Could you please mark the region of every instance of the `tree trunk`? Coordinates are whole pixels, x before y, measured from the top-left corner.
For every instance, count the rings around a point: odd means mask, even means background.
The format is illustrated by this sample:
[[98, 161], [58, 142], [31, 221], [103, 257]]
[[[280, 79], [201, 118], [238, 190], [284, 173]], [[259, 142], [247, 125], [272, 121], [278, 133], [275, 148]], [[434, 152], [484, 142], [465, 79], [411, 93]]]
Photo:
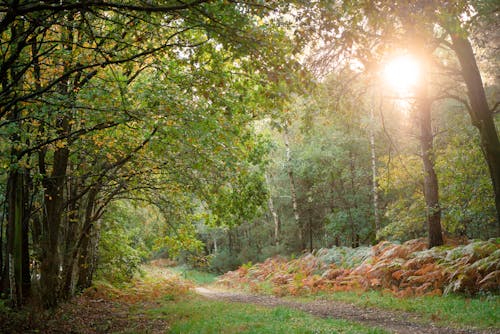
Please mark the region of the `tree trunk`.
[[97, 265], [97, 251], [99, 243], [100, 236], [99, 232], [99, 228], [95, 226], [99, 221], [93, 222], [89, 225], [89, 230], [83, 236], [82, 242], [80, 248], [79, 246], [80, 251], [78, 261], [78, 280], [76, 284], [76, 289], [80, 291], [84, 290], [92, 285], [93, 275], [96, 269]]
[[286, 124], [284, 127], [284, 140], [286, 152], [286, 163], [288, 176], [290, 185], [290, 189], [292, 205], [295, 220], [298, 231], [299, 240], [302, 250], [305, 249], [302, 224], [300, 218], [297, 201], [297, 197], [292, 165], [290, 144], [289, 141], [289, 137], [288, 128]]
[[98, 192], [98, 188], [94, 187], [89, 191], [85, 210], [84, 225], [78, 243], [75, 247], [73, 257], [78, 256], [78, 280], [76, 284], [77, 290], [80, 291], [90, 286], [92, 281], [92, 272], [90, 255], [91, 237], [94, 220], [94, 214]]
[[7, 187], [8, 211], [8, 227], [7, 231], [8, 237], [7, 243], [8, 265], [8, 276], [11, 299], [15, 307], [21, 306], [23, 302], [22, 276], [23, 270], [22, 266], [23, 262], [22, 255], [23, 257], [23, 223], [25, 210], [24, 209], [24, 187], [23, 174], [18, 170], [13, 170], [9, 175]]
[[[44, 202], [46, 210], [46, 215], [44, 221], [44, 228], [45, 236], [43, 246], [41, 266], [41, 278], [40, 282], [42, 293], [43, 301], [46, 307], [54, 307], [57, 303], [61, 286], [59, 278], [61, 269], [60, 235], [63, 219], [65, 196], [65, 187], [67, 179], [67, 172], [69, 160], [69, 151], [67, 142], [60, 146], [54, 150], [52, 172], [50, 176], [46, 173], [41, 173], [44, 175], [42, 182], [45, 189]], [[57, 135], [62, 138], [68, 138], [71, 131], [72, 110], [70, 108], [57, 111], [61, 114], [56, 116], [55, 126], [57, 130]], [[68, 24], [61, 32], [62, 46], [65, 52], [71, 53], [74, 46], [74, 29], [71, 24], [74, 20], [74, 13], [68, 13], [66, 20]], [[57, 89], [61, 96], [67, 99], [68, 105], [73, 106], [75, 102], [74, 89], [77, 85], [67, 80], [59, 82]], [[72, 65], [68, 59], [63, 64], [64, 71], [68, 70]]]
[[309, 231], [309, 248], [311, 254], [313, 251], [313, 234], [312, 219], [310, 214], [309, 219], [309, 225], [308, 223]]
[[24, 172], [23, 203], [22, 235], [21, 239], [22, 265], [22, 285], [23, 299], [27, 299], [31, 293], [31, 277], [30, 266], [29, 243], [29, 232], [30, 214], [31, 208], [28, 204], [28, 200], [30, 196], [30, 192], [33, 191], [32, 186], [32, 181], [29, 170], [25, 168]]
[[[359, 236], [358, 232], [359, 228], [357, 223], [356, 223], [352, 214], [352, 209], [358, 210], [358, 205], [355, 199], [353, 202], [349, 203], [348, 212], [349, 221], [351, 229], [351, 246], [354, 248], [359, 247]], [[352, 193], [356, 193], [357, 189], [356, 185], [355, 160], [355, 156], [352, 150], [349, 150], [350, 172], [350, 184]]]
[[[18, 307], [22, 305], [24, 300], [24, 296], [29, 292], [30, 282], [26, 282], [26, 271], [29, 277], [29, 268], [24, 268], [29, 261], [28, 242], [27, 238], [28, 234], [28, 230], [27, 226], [29, 217], [27, 199], [29, 196], [25, 178], [25, 168], [20, 166], [22, 155], [18, 147], [22, 140], [23, 125], [21, 111], [19, 106], [15, 105], [10, 108], [0, 110], [16, 128], [9, 137], [11, 150], [10, 153], [11, 158], [10, 162], [11, 166], [7, 176], [6, 200], [7, 206], [7, 233], [6, 263], [2, 277], [2, 289], [9, 288], [10, 296], [14, 306]], [[3, 91], [10, 90], [14, 86], [20, 87], [22, 82], [16, 71], [20, 69], [11, 64], [1, 77]], [[15, 41], [17, 37], [24, 35], [24, 23], [11, 26], [10, 32], [12, 45], [12, 50], [25, 46], [25, 41], [21, 40]], [[28, 290], [23, 292], [23, 287]]]
[[[41, 278], [40, 282], [43, 301], [46, 307], [54, 307], [57, 302], [60, 282], [59, 278], [61, 259], [60, 260], [59, 237], [62, 221], [64, 197], [64, 188], [68, 163], [69, 151], [66, 147], [55, 150], [54, 155], [53, 170], [50, 176], [45, 175], [43, 182], [45, 189], [45, 194], [44, 199], [46, 210], [46, 216], [43, 223], [44, 227], [45, 235], [43, 242], [43, 247], [41, 263]], [[64, 131], [69, 131], [68, 118], [63, 117], [60, 125]]]
[[500, 142], [493, 117], [493, 114], [489, 108], [486, 97], [481, 76], [477, 64], [470, 41], [466, 38], [456, 34], [451, 34], [453, 44], [453, 48], [461, 65], [463, 77], [467, 88], [467, 92], [471, 108], [469, 112], [473, 125], [479, 130], [481, 141], [481, 147], [488, 166], [493, 187], [497, 216], [498, 236], [500, 236]]
[[432, 128], [431, 102], [428, 96], [426, 76], [427, 72], [424, 68], [420, 84], [417, 91], [417, 115], [420, 125], [420, 139], [424, 176], [424, 194], [426, 205], [426, 218], [428, 226], [428, 236], [429, 248], [435, 247], [443, 244], [442, 232], [440, 219], [441, 217], [441, 211], [439, 203], [438, 182], [434, 167], [433, 137]]
[[348, 216], [351, 233], [351, 246], [352, 248], [356, 248], [356, 234], [357, 228], [355, 227], [354, 220], [352, 216], [351, 210], [352, 209], [348, 208]]
[[[378, 231], [380, 228], [379, 203], [378, 185], [377, 176], [377, 158], [375, 144], [375, 127], [374, 106], [370, 110], [370, 118], [371, 122], [370, 131], [370, 139], [371, 155], [372, 177], [372, 185], [373, 205], [373, 209], [375, 228], [374, 235], [376, 241], [377, 237], [376, 236]], [[373, 99], [373, 103], [375, 103], [375, 99]]]
[[10, 115], [9, 119], [15, 122], [17, 126], [16, 132], [11, 135], [10, 139], [12, 147], [11, 152], [11, 165], [15, 166], [8, 173], [6, 194], [7, 208], [7, 266], [6, 277], [11, 299], [15, 307], [19, 307], [24, 303], [24, 298], [28, 295], [30, 287], [28, 239], [28, 223], [29, 215], [27, 201], [29, 194], [25, 177], [27, 174], [26, 170], [16, 165], [22, 160], [19, 150], [15, 148], [21, 140], [22, 123], [20, 119], [20, 112], [15, 106]]
[[[270, 192], [268, 200], [268, 205], [269, 211], [270, 211], [273, 218], [274, 226], [274, 241], [276, 246], [278, 246], [280, 242], [280, 238], [281, 222], [277, 213], [274, 207], [274, 203], [272, 198], [272, 194]], [[266, 173], [265, 178], [266, 182], [269, 188], [270, 188], [270, 183], [268, 175]]]
[[82, 237], [82, 241], [81, 246], [79, 250], [78, 261], [78, 280], [76, 286], [77, 290], [81, 291], [89, 287], [91, 283], [92, 279], [90, 275], [91, 271], [90, 265], [90, 250], [91, 244], [90, 239], [91, 227]]
[[70, 184], [70, 188], [68, 201], [70, 202], [68, 209], [67, 229], [63, 262], [63, 284], [61, 288], [61, 296], [64, 298], [68, 298], [73, 295], [74, 289], [74, 285], [75, 261], [77, 257], [79, 242], [77, 239], [77, 233], [80, 226], [79, 222], [80, 218], [79, 201], [75, 200], [78, 194], [78, 181], [74, 180]]
[[0, 212], [1, 216], [0, 217], [0, 294], [5, 294], [7, 290], [4, 278], [5, 278], [7, 272], [4, 266], [4, 265], [6, 261], [4, 261], [4, 256], [6, 253], [6, 251], [4, 251], [4, 244], [6, 244], [6, 242], [4, 242], [4, 235], [6, 234], [4, 231], [4, 224], [6, 216], [6, 212], [5, 211], [7, 208], [6, 204], [4, 201], [2, 209], [1, 207], [2, 212]]

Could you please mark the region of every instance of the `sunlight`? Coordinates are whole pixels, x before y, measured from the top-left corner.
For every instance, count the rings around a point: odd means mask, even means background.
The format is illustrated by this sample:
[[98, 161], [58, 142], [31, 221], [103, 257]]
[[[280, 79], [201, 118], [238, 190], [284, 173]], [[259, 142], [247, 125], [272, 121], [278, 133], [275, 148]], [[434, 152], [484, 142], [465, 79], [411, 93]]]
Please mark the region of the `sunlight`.
[[384, 68], [383, 75], [385, 80], [391, 87], [395, 91], [401, 96], [407, 96], [411, 94], [419, 79], [420, 75], [420, 66], [417, 60], [410, 55], [401, 55], [395, 58], [394, 58], [387, 62]]

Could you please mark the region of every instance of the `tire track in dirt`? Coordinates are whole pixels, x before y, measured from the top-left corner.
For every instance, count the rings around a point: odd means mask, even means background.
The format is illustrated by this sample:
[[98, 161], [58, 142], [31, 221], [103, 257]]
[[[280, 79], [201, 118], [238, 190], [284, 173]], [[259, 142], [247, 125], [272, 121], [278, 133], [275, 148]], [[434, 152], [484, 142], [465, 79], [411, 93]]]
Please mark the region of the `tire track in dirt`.
[[312, 315], [325, 318], [331, 318], [342, 319], [357, 322], [366, 326], [384, 329], [396, 334], [500, 334], [500, 330], [494, 329], [487, 330], [469, 329], [459, 329], [447, 327], [442, 327], [433, 323], [425, 323], [422, 318], [414, 314], [406, 312], [399, 312], [383, 310], [372, 308], [365, 308], [346, 303], [334, 301], [320, 300], [309, 302], [304, 302], [292, 301], [277, 297], [271, 296], [245, 294], [236, 292], [225, 291], [221, 291], [205, 287], [195, 287], [196, 293], [209, 299], [243, 303], [247, 303], [259, 305], [267, 307], [275, 307], [282, 306], [306, 312]]

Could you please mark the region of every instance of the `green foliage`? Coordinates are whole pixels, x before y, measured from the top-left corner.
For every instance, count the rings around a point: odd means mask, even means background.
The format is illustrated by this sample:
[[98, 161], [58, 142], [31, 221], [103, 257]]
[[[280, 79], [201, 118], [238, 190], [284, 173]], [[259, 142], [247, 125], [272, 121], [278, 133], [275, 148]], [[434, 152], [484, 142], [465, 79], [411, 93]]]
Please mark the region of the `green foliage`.
[[[465, 236], [469, 238], [481, 238], [486, 239], [496, 235], [498, 226], [495, 217], [495, 207], [491, 182], [484, 159], [479, 147], [479, 137], [477, 132], [472, 126], [467, 124], [467, 116], [463, 113], [458, 113], [455, 104], [447, 102], [440, 105], [436, 112], [436, 126], [442, 128], [446, 135], [436, 137], [435, 153], [436, 157], [436, 171], [438, 176], [440, 195], [440, 205], [442, 209], [442, 225], [447, 234], [455, 236]], [[385, 213], [388, 223], [382, 230], [378, 231], [379, 238], [385, 238], [403, 241], [426, 235], [425, 208], [422, 186], [423, 182], [422, 163], [417, 156], [402, 153], [395, 157], [383, 157], [383, 164], [385, 169], [380, 169], [379, 186], [389, 201]]]
[[384, 177], [379, 178], [379, 187], [385, 194], [389, 201], [385, 214], [389, 223], [383, 229], [379, 230], [377, 236], [381, 239], [392, 239], [404, 241], [424, 236], [426, 232], [425, 204], [422, 191], [422, 162], [415, 156], [404, 156], [400, 155], [395, 159], [384, 159], [386, 163], [387, 173], [382, 170], [380, 172]]
[[[358, 87], [343, 86], [342, 78], [335, 74], [328, 78], [307, 97], [298, 96], [288, 104], [290, 111], [288, 116], [291, 159], [291, 168], [295, 181], [299, 213], [302, 226], [297, 226], [291, 213], [290, 186], [287, 164], [283, 145], [278, 146], [272, 153], [279, 158], [268, 169], [268, 173], [273, 176], [271, 184], [276, 211], [280, 213], [283, 227], [281, 237], [287, 249], [301, 252], [310, 241], [312, 231], [313, 248], [325, 247], [337, 243], [353, 245], [358, 242], [369, 243], [374, 233], [372, 223], [370, 145], [363, 120], [368, 110], [352, 103]], [[279, 144], [281, 140], [282, 133], [273, 134]], [[297, 244], [297, 234], [302, 234], [302, 244]], [[333, 93], [337, 99], [335, 103], [331, 102]], [[345, 89], [342, 93], [338, 90]]]
[[201, 284], [209, 284], [215, 282], [217, 278], [215, 274], [197, 270], [196, 269], [192, 269], [187, 266], [180, 266], [176, 267], [172, 267], [168, 269], [180, 275], [183, 279], [191, 281], [196, 284], [200, 285]]
[[228, 271], [233, 270], [239, 267], [242, 263], [241, 259], [240, 259], [233, 253], [226, 249], [224, 249], [214, 255], [210, 262], [210, 269], [217, 273], [224, 273]]
[[101, 234], [101, 241], [97, 277], [102, 278], [110, 282], [119, 283], [129, 281], [139, 270], [141, 259], [140, 252], [133, 247], [132, 236], [129, 231], [117, 224], [111, 227], [105, 227]]
[[240, 173], [234, 183], [225, 186], [219, 189], [216, 195], [215, 204], [212, 211], [216, 218], [216, 225], [234, 226], [238, 225], [245, 221], [252, 219], [258, 213], [258, 209], [264, 204], [267, 197], [267, 193], [264, 182], [264, 178], [261, 172], [251, 171], [248, 173]]
[[495, 217], [495, 208], [492, 185], [488, 173], [487, 166], [484, 162], [484, 156], [480, 149], [478, 134], [472, 127], [464, 126], [465, 120], [465, 115], [445, 114], [443, 118], [447, 124], [456, 124], [449, 126], [450, 135], [444, 142], [436, 163], [436, 167], [439, 173], [440, 181], [441, 196], [443, 203], [443, 224], [447, 231], [455, 235], [465, 235], [471, 238], [486, 238], [495, 236], [498, 226]]
[[32, 326], [36, 319], [29, 311], [28, 309], [15, 309], [8, 305], [10, 303], [7, 299], [1, 298], [0, 301], [0, 322], [2, 325], [2, 332], [7, 333], [21, 333], [29, 330], [30, 326]]
[[160, 227], [160, 219], [159, 212], [150, 206], [138, 206], [138, 203], [134, 203], [127, 201], [114, 202], [103, 218], [101, 229], [97, 276], [103, 278], [111, 282], [125, 282], [130, 280], [135, 273], [139, 271], [141, 263], [151, 257]]
[[168, 249], [168, 252], [171, 257], [175, 257], [182, 253], [187, 253], [189, 257], [193, 254], [197, 254], [202, 248], [202, 242], [197, 239], [195, 227], [189, 223], [180, 224], [172, 231], [161, 241], [158, 244]]
[[333, 264], [338, 267], [343, 268], [355, 268], [363, 262], [372, 256], [373, 256], [371, 247], [360, 247], [356, 248], [344, 247], [335, 247], [328, 249], [321, 249], [317, 252], [316, 256], [324, 263], [329, 264]]

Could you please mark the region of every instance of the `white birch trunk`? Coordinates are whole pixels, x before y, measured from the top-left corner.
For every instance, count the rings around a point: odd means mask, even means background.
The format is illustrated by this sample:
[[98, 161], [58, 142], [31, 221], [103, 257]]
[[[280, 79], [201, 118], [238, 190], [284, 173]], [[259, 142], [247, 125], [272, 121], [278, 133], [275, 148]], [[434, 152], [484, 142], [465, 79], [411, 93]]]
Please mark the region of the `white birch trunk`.
[[[273, 218], [274, 226], [274, 237], [275, 245], [278, 246], [280, 241], [280, 235], [281, 223], [278, 215], [274, 207], [273, 199], [271, 194], [269, 194], [268, 204], [269, 210], [270, 211]], [[265, 174], [265, 179], [268, 186], [269, 188], [270, 186], [269, 178], [267, 174]]]
[[289, 177], [291, 197], [293, 210], [295, 221], [299, 230], [299, 239], [302, 247], [303, 245], [302, 225], [300, 221], [300, 217], [298, 209], [297, 198], [296, 190], [291, 161], [291, 153], [289, 139], [288, 127], [285, 124], [284, 131], [284, 138], [286, 153], [286, 164], [288, 176]]
[[[371, 160], [372, 168], [372, 185], [373, 201], [373, 205], [375, 225], [375, 233], [377, 233], [380, 228], [380, 222], [379, 209], [378, 211], [379, 205], [379, 200], [377, 176], [377, 164], [376, 166], [377, 159], [375, 147], [375, 125], [374, 108], [371, 108], [370, 117], [371, 122], [370, 131]], [[376, 99], [373, 99], [374, 104]]]

